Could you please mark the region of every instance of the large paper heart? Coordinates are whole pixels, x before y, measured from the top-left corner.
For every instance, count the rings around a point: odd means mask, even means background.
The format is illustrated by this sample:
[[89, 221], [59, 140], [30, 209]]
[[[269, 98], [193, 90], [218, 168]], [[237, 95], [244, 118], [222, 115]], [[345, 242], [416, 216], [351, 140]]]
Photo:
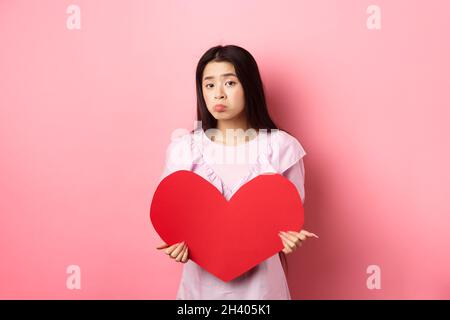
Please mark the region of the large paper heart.
[[173, 173], [164, 178], [157, 187], [151, 203], [150, 218], [155, 229], [163, 241], [169, 244], [185, 241], [189, 249], [189, 258], [196, 263], [217, 277], [226, 282], [236, 278], [284, 248], [278, 231], [300, 231], [304, 221], [304, 211], [299, 193], [294, 184], [280, 174], [260, 175], [247, 182], [227, 201], [217, 188], [198, 174], [184, 170]]

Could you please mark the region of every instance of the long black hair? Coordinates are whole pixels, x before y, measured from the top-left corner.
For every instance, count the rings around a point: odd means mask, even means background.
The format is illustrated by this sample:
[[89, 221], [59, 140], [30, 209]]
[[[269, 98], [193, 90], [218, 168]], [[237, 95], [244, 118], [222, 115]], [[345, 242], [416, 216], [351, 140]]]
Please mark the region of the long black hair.
[[[202, 77], [204, 69], [209, 62], [228, 62], [233, 64], [237, 76], [243, 87], [245, 99], [245, 111], [247, 120], [250, 127], [256, 130], [261, 129], [276, 129], [281, 130], [270, 117], [267, 106], [264, 92], [264, 88], [257, 63], [253, 56], [249, 52], [243, 48], [235, 45], [225, 45], [227, 46], [218, 45], [209, 49], [203, 54], [198, 63], [196, 70], [197, 117], [197, 121], [201, 121], [202, 129], [206, 131], [211, 128], [217, 128], [217, 121], [209, 111], [204, 100], [203, 95]], [[288, 269], [286, 255], [280, 250], [279, 256], [286, 274]]]
[[217, 127], [217, 121], [208, 110], [203, 97], [202, 77], [205, 66], [210, 62], [228, 62], [234, 65], [236, 74], [242, 85], [245, 95], [245, 109], [246, 117], [251, 128], [256, 129], [278, 129], [269, 114], [264, 93], [263, 85], [257, 64], [254, 58], [248, 51], [241, 47], [233, 45], [222, 46], [218, 45], [207, 50], [199, 60], [196, 71], [197, 114], [197, 120], [201, 122], [204, 130]]

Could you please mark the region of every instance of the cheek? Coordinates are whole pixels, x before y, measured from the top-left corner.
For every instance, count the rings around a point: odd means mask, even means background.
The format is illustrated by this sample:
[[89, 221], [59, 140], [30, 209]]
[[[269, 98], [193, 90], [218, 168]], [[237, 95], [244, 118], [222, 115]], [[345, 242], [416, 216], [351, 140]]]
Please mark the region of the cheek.
[[238, 101], [242, 101], [241, 102], [245, 100], [244, 97], [244, 92], [242, 88], [240, 87], [241, 88], [236, 89], [234, 93], [234, 99]]
[[227, 93], [228, 97], [234, 101], [234, 102], [238, 102], [244, 99], [244, 92], [241, 90], [243, 89], [235, 88], [234, 89], [230, 89]]
[[233, 94], [233, 100], [236, 106], [240, 107], [238, 108], [243, 108], [243, 106], [245, 103], [245, 99], [243, 90], [236, 90]]
[[211, 95], [209, 93], [205, 92], [203, 92], [203, 97], [207, 105], [209, 105], [209, 103], [211, 100]]

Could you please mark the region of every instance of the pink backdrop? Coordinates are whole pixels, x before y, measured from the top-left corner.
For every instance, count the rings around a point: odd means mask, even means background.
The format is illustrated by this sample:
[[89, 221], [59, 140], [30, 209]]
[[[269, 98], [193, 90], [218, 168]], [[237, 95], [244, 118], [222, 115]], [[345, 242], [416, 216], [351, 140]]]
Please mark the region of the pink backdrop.
[[[182, 267], [154, 248], [161, 242], [149, 222], [150, 201], [163, 167], [165, 152], [172, 131], [177, 128], [192, 129], [195, 112], [195, 65], [203, 52], [216, 44], [237, 44], [249, 50], [258, 62], [266, 90], [270, 110], [276, 122], [298, 137], [308, 154], [305, 158], [306, 178], [305, 229], [317, 233], [321, 239], [313, 239], [289, 257], [289, 285], [294, 299], [382, 299], [450, 298], [450, 242], [449, 189], [450, 83], [449, 1], [352, 0], [291, 1], [109, 1], [24, 1], [0, 0], [0, 298], [115, 299], [174, 299]], [[372, 4], [381, 9], [381, 29], [369, 29], [366, 22], [371, 15], [366, 10]], [[67, 288], [68, 266], [80, 266], [81, 289]], [[370, 289], [366, 284], [372, 264], [381, 268], [381, 289]], [[69, 27], [72, 3], [80, 9], [80, 29]]]

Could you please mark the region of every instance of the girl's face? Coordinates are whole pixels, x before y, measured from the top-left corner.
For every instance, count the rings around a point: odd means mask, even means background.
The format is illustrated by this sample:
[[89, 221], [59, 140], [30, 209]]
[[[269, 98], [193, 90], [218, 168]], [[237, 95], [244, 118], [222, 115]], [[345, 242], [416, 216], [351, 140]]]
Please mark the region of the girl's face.
[[[230, 120], [244, 115], [245, 101], [244, 90], [239, 80], [236, 75], [234, 65], [228, 62], [209, 62], [203, 70], [202, 85], [203, 96], [208, 110], [217, 120]], [[215, 106], [219, 104], [225, 107]]]

